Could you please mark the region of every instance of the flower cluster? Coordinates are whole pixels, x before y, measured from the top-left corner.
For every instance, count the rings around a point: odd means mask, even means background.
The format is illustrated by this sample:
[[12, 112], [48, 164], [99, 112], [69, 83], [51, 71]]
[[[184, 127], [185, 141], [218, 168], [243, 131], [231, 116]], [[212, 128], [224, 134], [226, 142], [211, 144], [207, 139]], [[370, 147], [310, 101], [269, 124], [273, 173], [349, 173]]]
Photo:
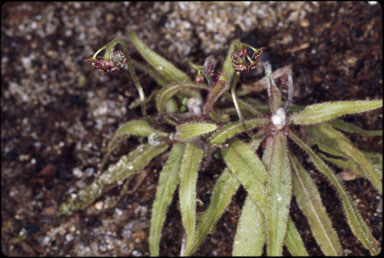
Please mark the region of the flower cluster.
[[90, 63], [94, 66], [94, 69], [100, 70], [104, 72], [105, 73], [113, 73], [119, 70], [124, 67], [125, 64], [127, 59], [123, 52], [119, 50], [115, 50], [117, 51], [113, 51], [108, 59], [104, 57], [98, 57], [92, 56], [89, 58], [85, 60]]
[[[250, 46], [246, 46], [243, 42], [243, 47], [239, 50], [235, 50], [233, 51], [231, 56], [233, 68], [238, 72], [248, 72], [253, 69], [257, 66], [260, 60], [259, 58], [265, 48], [256, 49]], [[249, 50], [252, 50], [253, 52], [252, 56], [248, 56]]]

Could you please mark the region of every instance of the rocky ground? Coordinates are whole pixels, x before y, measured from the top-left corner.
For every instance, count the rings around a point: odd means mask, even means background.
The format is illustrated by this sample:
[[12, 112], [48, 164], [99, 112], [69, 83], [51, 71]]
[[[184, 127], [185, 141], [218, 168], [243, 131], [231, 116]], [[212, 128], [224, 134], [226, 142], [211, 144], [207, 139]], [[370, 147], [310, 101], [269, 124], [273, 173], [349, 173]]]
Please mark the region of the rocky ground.
[[[336, 100], [382, 98], [382, 7], [378, 4], [363, 2], [294, 2], [290, 3], [238, 2], [185, 2], [51, 3], [41, 3], [7, 3], [2, 5], [1, 58], [1, 175], [2, 252], [10, 256], [139, 256], [148, 255], [148, 232], [151, 205], [154, 197], [158, 175], [152, 172], [160, 169], [160, 164], [152, 164], [146, 177], [135, 192], [124, 197], [114, 209], [102, 210], [102, 202], [117, 192], [114, 188], [102, 199], [83, 212], [79, 212], [63, 221], [55, 221], [52, 216], [61, 202], [78, 189], [91, 181], [105, 152], [106, 145], [119, 124], [139, 116], [139, 109], [128, 109], [129, 105], [138, 95], [126, 71], [109, 76], [93, 70], [83, 60], [116, 36], [126, 36], [129, 30], [135, 30], [145, 43], [192, 76], [187, 60], [202, 63], [207, 55], [212, 54], [222, 61], [230, 41], [238, 37], [256, 46], [265, 46], [275, 69], [292, 63], [296, 91], [294, 101], [300, 105]], [[239, 191], [228, 210], [218, 224], [215, 233], [205, 241], [196, 255], [203, 256], [230, 255], [235, 230], [245, 192]], [[382, 241], [382, 197], [364, 178], [345, 182], [346, 187], [378, 240]], [[346, 223], [341, 209], [332, 209], [339, 205], [334, 192], [320, 176], [316, 181], [343, 245], [345, 255], [367, 255], [367, 251], [356, 241]], [[161, 255], [177, 256], [181, 242], [182, 226], [175, 200], [170, 208], [161, 244]], [[292, 213], [311, 255], [322, 254], [309, 231], [305, 219], [293, 204]], [[344, 119], [366, 129], [382, 129], [382, 112], [372, 112]], [[351, 136], [363, 150], [381, 152], [382, 138]], [[211, 175], [203, 174], [199, 176], [199, 194], [209, 201], [209, 192], [214, 182]], [[147, 95], [158, 85], [139, 73]], [[241, 79], [247, 82], [257, 81], [258, 74], [252, 74]], [[221, 171], [220, 164], [214, 164], [209, 169]], [[132, 47], [133, 58], [140, 58]], [[265, 99], [265, 91], [258, 96]]]

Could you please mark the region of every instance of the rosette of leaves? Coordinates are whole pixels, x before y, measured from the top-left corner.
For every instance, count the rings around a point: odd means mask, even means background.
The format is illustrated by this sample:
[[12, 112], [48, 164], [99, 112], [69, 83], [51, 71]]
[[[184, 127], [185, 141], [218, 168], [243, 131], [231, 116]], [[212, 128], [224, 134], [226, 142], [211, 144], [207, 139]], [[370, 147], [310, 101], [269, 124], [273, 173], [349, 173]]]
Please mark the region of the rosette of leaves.
[[[303, 195], [309, 202], [307, 210], [311, 210], [319, 197], [312, 183], [305, 183], [302, 191], [308, 191], [311, 195], [300, 194], [295, 179], [302, 168], [288, 148], [287, 137], [291, 138], [308, 153], [319, 170], [327, 176], [339, 192], [349, 222], [354, 233], [367, 249], [374, 253], [379, 252], [376, 241], [333, 172], [320, 157], [290, 129], [291, 125], [305, 124], [314, 129], [313, 135], [320, 148], [324, 149], [320, 139], [327, 139], [327, 132], [333, 129], [356, 130], [351, 126], [336, 119], [340, 116], [371, 110], [381, 106], [381, 101], [375, 101], [339, 103], [335, 106], [330, 102], [327, 106], [291, 107], [293, 87], [291, 76], [286, 79], [290, 92], [285, 108], [281, 107], [281, 95], [271, 75], [271, 68], [267, 69], [270, 115], [266, 114], [266, 107], [252, 100], [245, 101], [236, 97], [236, 86], [239, 79], [239, 72], [248, 71], [256, 66], [262, 50], [254, 49], [238, 41], [232, 42], [223, 66], [223, 72], [215, 72], [216, 63], [214, 57], [208, 57], [202, 66], [192, 65], [198, 73], [194, 82], [185, 73], [150, 49], [132, 32], [130, 38], [133, 44], [150, 66], [130, 59], [128, 49], [123, 40], [115, 40], [101, 48], [114, 54], [114, 47], [119, 43], [127, 60], [128, 69], [141, 98], [131, 104], [131, 108], [140, 104], [144, 115], [142, 119], [129, 121], [121, 125], [110, 142], [105, 160], [121, 142], [132, 136], [144, 139], [141, 144], [114, 164], [110, 165], [94, 182], [78, 192], [61, 205], [58, 215], [66, 214], [80, 209], [84, 209], [109, 188], [124, 181], [128, 181], [135, 175], [142, 173], [154, 159], [165, 152], [170, 152], [160, 174], [155, 199], [153, 204], [149, 240], [149, 247], [151, 256], [158, 256], [160, 239], [167, 209], [177, 188], [179, 189], [179, 204], [184, 233], [180, 255], [192, 255], [211, 231], [229, 204], [233, 195], [241, 185], [247, 190], [248, 196], [244, 205], [233, 247], [233, 255], [261, 255], [267, 243], [267, 255], [280, 255], [284, 243], [292, 255], [308, 255], [294, 223], [288, 213], [292, 192], [297, 199]], [[209, 162], [212, 151], [220, 148], [227, 166], [216, 181], [208, 207], [199, 215], [196, 211], [196, 181], [204, 159]], [[324, 254], [341, 254], [340, 243], [323, 208], [313, 214], [305, 214], [308, 218], [322, 216], [310, 226]], [[150, 75], [161, 87], [146, 98], [134, 71], [134, 67]], [[237, 135], [244, 132], [253, 138], [248, 144], [238, 140]], [[234, 104], [234, 109], [228, 108], [224, 112], [216, 107], [219, 102]], [[156, 113], [146, 115], [146, 105], [155, 105]], [[264, 150], [261, 160], [255, 153], [262, 141]], [[358, 154], [354, 159], [354, 166], [362, 166]], [[304, 110], [298, 114], [287, 115], [291, 109]], [[376, 182], [375, 176], [367, 172], [367, 179]], [[242, 50], [245, 46], [254, 52], [248, 59], [249, 50]], [[239, 116], [239, 121], [233, 121], [231, 114]], [[205, 101], [202, 101], [202, 92], [207, 92]], [[372, 160], [368, 157], [365, 161], [372, 164]], [[343, 149], [341, 142], [337, 150]], [[319, 117], [311, 121], [315, 114]], [[237, 72], [233, 67], [242, 69]], [[114, 58], [121, 63], [121, 59]]]

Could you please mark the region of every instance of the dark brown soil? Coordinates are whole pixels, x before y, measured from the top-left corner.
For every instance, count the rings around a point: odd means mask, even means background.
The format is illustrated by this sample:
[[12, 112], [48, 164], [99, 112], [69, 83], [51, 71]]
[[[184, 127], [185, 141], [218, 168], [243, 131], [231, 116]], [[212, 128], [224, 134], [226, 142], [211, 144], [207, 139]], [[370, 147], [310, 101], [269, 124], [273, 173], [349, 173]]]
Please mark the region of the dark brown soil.
[[[378, 99], [383, 97], [382, 56], [382, 5], [364, 2], [276, 3], [190, 3], [195, 9], [182, 3], [7, 3], [2, 5], [1, 54], [1, 175], [2, 252], [9, 256], [96, 256], [100, 255], [141, 256], [148, 255], [148, 236], [151, 206], [154, 198], [158, 176], [164, 157], [160, 157], [149, 166], [146, 178], [134, 194], [124, 196], [115, 208], [99, 212], [94, 205], [86, 211], [79, 212], [61, 221], [55, 221], [52, 216], [59, 204], [67, 198], [72, 191], [91, 181], [105, 153], [106, 144], [120, 123], [140, 117], [140, 108], [132, 110], [127, 107], [138, 96], [126, 71], [113, 75], [104, 75], [86, 65], [84, 59], [117, 35], [125, 36], [133, 28], [147, 44], [192, 76], [186, 61], [190, 59], [200, 64], [208, 54], [213, 54], [220, 60], [224, 59], [229, 42], [237, 37], [253, 45], [266, 47], [274, 70], [292, 63], [295, 89], [294, 103], [300, 105], [329, 101], [359, 99]], [[207, 238], [195, 256], [230, 256], [237, 223], [246, 192], [241, 188], [232, 201], [228, 210], [217, 224], [215, 233]], [[358, 179], [343, 183], [378, 241], [382, 242], [382, 197], [366, 179]], [[342, 244], [345, 255], [369, 255], [368, 251], [358, 242], [349, 229], [335, 191], [323, 177], [313, 172], [325, 205]], [[169, 209], [161, 243], [161, 256], [178, 256], [182, 237], [182, 226], [176, 197]], [[212, 187], [224, 164], [216, 161], [198, 176], [198, 196], [204, 203], [208, 203]], [[311, 255], [323, 255], [312, 236], [307, 222], [294, 201], [290, 210]], [[375, 111], [343, 119], [368, 130], [382, 129], [382, 111]], [[382, 152], [382, 137], [349, 136], [363, 151]], [[138, 74], [147, 95], [158, 85], [145, 76]], [[251, 73], [241, 78], [245, 82], [257, 81], [261, 76]], [[99, 201], [118, 194], [119, 187], [111, 190]], [[125, 145], [127, 151], [139, 142], [131, 138]], [[24, 234], [28, 236], [24, 241], [16, 241], [17, 237]], [[266, 92], [262, 92], [255, 97], [265, 100]], [[306, 163], [306, 169], [314, 169], [311, 164]], [[133, 50], [133, 58], [140, 58]]]

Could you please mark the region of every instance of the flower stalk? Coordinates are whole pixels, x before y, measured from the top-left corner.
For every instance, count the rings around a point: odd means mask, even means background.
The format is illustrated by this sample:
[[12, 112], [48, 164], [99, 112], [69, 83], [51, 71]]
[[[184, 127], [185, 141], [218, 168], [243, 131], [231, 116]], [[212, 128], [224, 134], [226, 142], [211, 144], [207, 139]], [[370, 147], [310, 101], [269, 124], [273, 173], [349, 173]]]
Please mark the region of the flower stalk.
[[[94, 55], [88, 59], [85, 60], [92, 64], [94, 68], [102, 71], [105, 73], [113, 73], [118, 71], [124, 67], [127, 62], [128, 70], [135, 86], [138, 91], [143, 115], [147, 116], [146, 108], [145, 103], [145, 96], [142, 85], [138, 79], [135, 71], [133, 67], [132, 61], [130, 57], [127, 45], [124, 40], [120, 38], [116, 38], [96, 51]], [[96, 56], [102, 51], [105, 50], [104, 56], [101, 58]], [[122, 51], [118, 50], [115, 50], [115, 46], [120, 44]]]

